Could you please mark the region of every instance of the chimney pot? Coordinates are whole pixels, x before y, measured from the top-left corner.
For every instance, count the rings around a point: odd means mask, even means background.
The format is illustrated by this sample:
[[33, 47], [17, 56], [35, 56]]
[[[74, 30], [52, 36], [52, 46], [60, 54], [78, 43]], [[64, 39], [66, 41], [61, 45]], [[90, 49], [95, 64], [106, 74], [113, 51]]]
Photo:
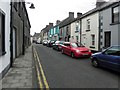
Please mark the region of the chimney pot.
[[77, 18], [78, 17], [82, 16], [82, 13], [78, 12], [77, 14]]
[[70, 18], [74, 18], [74, 12], [69, 12], [69, 16]]

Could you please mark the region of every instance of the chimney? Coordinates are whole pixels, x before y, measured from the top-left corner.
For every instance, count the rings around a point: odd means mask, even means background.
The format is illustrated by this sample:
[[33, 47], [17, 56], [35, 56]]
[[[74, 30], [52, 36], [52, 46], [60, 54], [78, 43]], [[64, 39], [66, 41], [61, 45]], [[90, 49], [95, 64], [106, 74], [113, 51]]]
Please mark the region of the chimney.
[[53, 23], [49, 23], [49, 26], [53, 26]]
[[46, 29], [48, 26], [50, 25], [46, 25]]
[[69, 16], [70, 18], [74, 18], [74, 12], [69, 12]]
[[103, 0], [96, 0], [96, 7], [100, 7], [101, 6], [105, 3], [107, 2]]
[[82, 13], [78, 12], [77, 14], [77, 18], [78, 17], [82, 16]]
[[57, 20], [56, 23], [57, 26], [60, 22], [60, 20]]

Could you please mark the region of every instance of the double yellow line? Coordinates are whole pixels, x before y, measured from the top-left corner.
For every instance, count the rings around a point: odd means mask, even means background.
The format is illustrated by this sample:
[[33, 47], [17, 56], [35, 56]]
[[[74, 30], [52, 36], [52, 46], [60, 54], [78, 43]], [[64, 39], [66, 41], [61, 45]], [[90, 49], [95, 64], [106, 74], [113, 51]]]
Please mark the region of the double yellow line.
[[[40, 62], [40, 60], [35, 48], [33, 48], [33, 52], [36, 64], [36, 67], [38, 79], [39, 85], [41, 89], [45, 88], [49, 90], [49, 86], [44, 73], [42, 66]], [[37, 63], [38, 61], [38, 65]], [[43, 84], [42, 82], [43, 80]], [[40, 70], [39, 71], [39, 69], [40, 69]], [[44, 86], [45, 86], [45, 87], [44, 88]]]

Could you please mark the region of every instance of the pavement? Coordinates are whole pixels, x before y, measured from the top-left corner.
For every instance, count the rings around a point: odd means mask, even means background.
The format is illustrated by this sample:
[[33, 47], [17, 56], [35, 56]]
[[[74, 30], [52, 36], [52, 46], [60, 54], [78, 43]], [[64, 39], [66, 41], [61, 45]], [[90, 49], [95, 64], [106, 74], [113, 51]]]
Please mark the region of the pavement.
[[14, 64], [13, 62], [13, 67], [11, 67], [9, 71], [7, 73], [2, 80], [2, 89], [4, 90], [6, 88], [33, 88], [33, 67], [34, 69], [33, 62], [32, 47], [32, 45], [26, 49], [25, 54], [26, 55], [22, 55], [15, 59]]

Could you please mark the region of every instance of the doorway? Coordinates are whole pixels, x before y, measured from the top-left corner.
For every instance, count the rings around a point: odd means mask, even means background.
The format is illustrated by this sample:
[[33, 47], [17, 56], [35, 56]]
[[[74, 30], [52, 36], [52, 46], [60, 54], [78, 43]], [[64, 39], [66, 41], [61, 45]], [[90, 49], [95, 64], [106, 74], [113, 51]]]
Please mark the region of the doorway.
[[105, 37], [104, 42], [105, 44], [104, 45], [106, 48], [111, 46], [111, 31], [106, 32], [104, 33]]

